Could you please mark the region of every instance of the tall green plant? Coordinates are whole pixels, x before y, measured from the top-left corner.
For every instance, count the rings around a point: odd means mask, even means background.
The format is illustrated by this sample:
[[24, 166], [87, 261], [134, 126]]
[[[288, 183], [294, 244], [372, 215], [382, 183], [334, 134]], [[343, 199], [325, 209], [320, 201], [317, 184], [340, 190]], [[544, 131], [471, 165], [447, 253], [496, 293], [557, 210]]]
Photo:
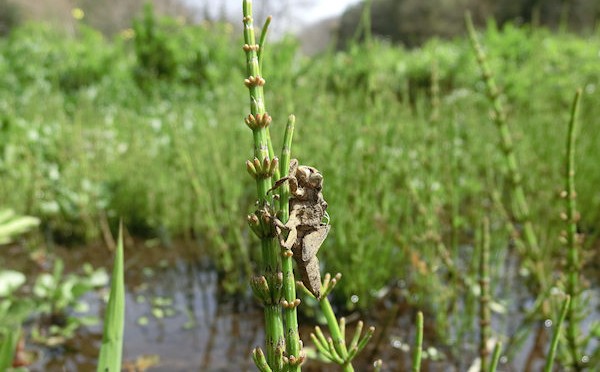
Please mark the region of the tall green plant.
[[530, 210], [522, 183], [523, 177], [521, 173], [514, 149], [512, 134], [507, 122], [507, 115], [502, 103], [500, 91], [497, 86], [492, 72], [488, 64], [486, 55], [478, 40], [470, 15], [467, 12], [466, 19], [466, 23], [471, 43], [476, 53], [477, 61], [481, 71], [481, 76], [486, 86], [487, 95], [493, 110], [493, 119], [499, 133], [500, 139], [499, 147], [504, 156], [508, 178], [511, 183], [511, 195], [514, 206], [512, 210], [517, 224], [522, 224], [524, 232], [524, 240], [527, 245], [527, 250], [521, 250], [524, 257], [529, 258], [539, 274], [539, 279], [543, 288], [546, 288], [544, 270], [540, 260], [542, 252], [539, 246], [538, 239], [533, 227]]
[[[244, 44], [243, 48], [246, 55], [246, 70], [248, 76], [244, 82], [249, 91], [250, 97], [250, 113], [245, 121], [252, 131], [254, 143], [254, 159], [247, 162], [247, 169], [256, 182], [258, 205], [267, 208], [274, 208], [273, 197], [268, 192], [272, 185], [272, 178], [275, 174], [279, 175], [278, 160], [274, 155], [268, 127], [272, 119], [266, 111], [263, 86], [266, 82], [261, 73], [261, 63], [269, 20], [265, 23], [258, 44], [255, 39], [252, 6], [252, 1], [244, 0], [243, 4]], [[260, 348], [254, 350], [254, 359], [258, 368], [262, 371], [278, 371], [284, 369], [283, 355], [286, 349], [281, 308], [282, 291], [284, 284], [284, 276], [282, 270], [280, 249], [275, 240], [275, 231], [269, 218], [264, 214], [258, 212], [248, 217], [250, 225], [257, 234], [261, 241], [262, 263], [262, 275], [253, 278], [251, 284], [256, 295], [261, 301], [264, 307], [265, 321], [266, 360]], [[288, 355], [288, 361], [292, 358], [300, 360], [300, 354]], [[286, 280], [284, 292], [289, 293], [289, 280]], [[296, 304], [294, 299], [290, 304]]]
[[21, 332], [20, 327], [18, 327], [4, 335], [4, 337], [0, 346], [0, 370], [5, 371], [9, 369], [12, 365], [17, 345]]
[[104, 321], [103, 337], [100, 351], [97, 372], [116, 372], [121, 370], [125, 309], [124, 265], [123, 246], [123, 230], [121, 225], [119, 230], [119, 234], [117, 247], [114, 262], [110, 294]]
[[[577, 372], [584, 369], [580, 356], [580, 326], [582, 309], [581, 294], [583, 290], [580, 280], [580, 272], [582, 267], [580, 238], [576, 228], [579, 218], [576, 202], [575, 175], [575, 149], [577, 125], [577, 119], [581, 94], [581, 90], [577, 90], [573, 100], [568, 127], [567, 144], [567, 149], [565, 161], [565, 189], [561, 195], [565, 200], [566, 212], [563, 216], [567, 225], [566, 237], [567, 253], [567, 273], [566, 292], [571, 301], [565, 305], [567, 309], [566, 318], [568, 322], [566, 331], [567, 345], [571, 360], [570, 364]], [[561, 321], [565, 315], [561, 313]]]
[[[250, 113], [244, 121], [252, 131], [254, 143], [254, 158], [246, 162], [248, 172], [256, 180], [258, 210], [247, 218], [252, 229], [261, 240], [262, 256], [262, 275], [254, 277], [250, 282], [255, 294], [263, 303], [266, 323], [266, 355], [258, 348], [254, 350], [253, 356], [256, 366], [262, 371], [299, 371], [305, 356], [301, 349], [302, 345], [298, 335], [297, 308], [301, 301], [296, 296], [292, 257], [294, 252], [289, 248], [280, 247], [277, 241], [273, 218], [278, 218], [285, 224], [289, 218], [289, 205], [290, 193], [289, 186], [285, 182], [281, 187], [281, 194], [275, 199], [270, 191], [275, 179], [279, 180], [281, 174], [287, 174], [289, 168], [295, 120], [294, 116], [290, 116], [285, 131], [280, 163], [274, 153], [269, 130], [272, 118], [266, 111], [265, 105], [264, 86], [266, 82], [262, 75], [262, 63], [264, 55], [266, 36], [271, 19], [267, 18], [262, 30], [258, 44], [254, 33], [251, 0], [243, 0], [244, 43], [243, 48], [246, 55], [246, 67], [247, 77], [244, 82], [249, 91], [250, 99]], [[315, 330], [317, 335], [311, 335], [317, 347], [326, 358], [340, 365], [344, 371], [353, 371], [352, 360], [364, 348], [374, 332], [374, 327], [369, 328], [363, 335], [361, 321], [351, 342], [347, 344], [345, 338], [345, 318], [337, 320], [327, 296], [341, 277], [340, 273], [333, 279], [327, 274], [322, 285], [321, 296], [317, 299], [327, 321], [331, 337], [326, 338], [317, 326]], [[313, 296], [308, 290], [306, 295]]]

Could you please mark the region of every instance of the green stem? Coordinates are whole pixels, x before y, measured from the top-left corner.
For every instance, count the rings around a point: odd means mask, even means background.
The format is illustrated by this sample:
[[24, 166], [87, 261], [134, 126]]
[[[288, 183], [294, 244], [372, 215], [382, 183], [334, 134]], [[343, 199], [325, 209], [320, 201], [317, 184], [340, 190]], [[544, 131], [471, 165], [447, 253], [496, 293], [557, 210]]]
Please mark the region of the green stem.
[[482, 226], [482, 239], [480, 257], [479, 273], [480, 289], [480, 310], [479, 314], [480, 322], [480, 346], [481, 370], [485, 372], [488, 368], [488, 361], [489, 351], [487, 345], [488, 340], [490, 339], [491, 333], [490, 325], [491, 321], [491, 317], [489, 304], [490, 300], [489, 287], [490, 284], [489, 269], [490, 233], [489, 228], [489, 220], [484, 218]]
[[[295, 116], [290, 114], [286, 127], [282, 149], [279, 174], [286, 176], [288, 175], [289, 165], [291, 158], [291, 148], [294, 130], [295, 128]], [[286, 223], [289, 216], [289, 198], [290, 194], [289, 185], [286, 181], [280, 188], [280, 201], [281, 221]], [[275, 175], [276, 179], [280, 176]]]
[[551, 372], [553, 369], [553, 365], [560, 337], [560, 333], [561, 329], [569, 308], [571, 308], [571, 297], [567, 295], [562, 307], [558, 323], [557, 324], [552, 339], [550, 349], [547, 356], [544, 372]]
[[[284, 309], [284, 313], [286, 345], [286, 351], [289, 359], [300, 357], [301, 351], [300, 340], [298, 331], [297, 306], [289, 306]], [[293, 270], [293, 259], [291, 254], [284, 254], [282, 259], [283, 279], [283, 295], [285, 300], [290, 304], [296, 302], [296, 285]], [[289, 115], [284, 137], [284, 141], [281, 154], [280, 173], [287, 175], [291, 156], [291, 147], [295, 125], [295, 116]], [[290, 193], [288, 183], [284, 183], [281, 187], [280, 192], [280, 219], [285, 224], [289, 218], [289, 199]], [[290, 365], [288, 371], [300, 371], [300, 365]]]
[[577, 339], [578, 326], [577, 315], [577, 297], [580, 290], [579, 279], [580, 264], [579, 255], [579, 247], [577, 233], [577, 222], [578, 218], [576, 209], [575, 170], [575, 144], [577, 117], [579, 102], [582, 90], [578, 90], [575, 95], [572, 106], [568, 129], [567, 148], [566, 171], [566, 193], [565, 197], [567, 206], [567, 243], [568, 247], [567, 260], [567, 270], [568, 274], [566, 291], [571, 299], [571, 304], [568, 308], [567, 321], [568, 319], [567, 334], [567, 341], [573, 365], [576, 371], [580, 369], [578, 357], [579, 353]]
[[266, 43], [266, 37], [269, 26], [272, 20], [272, 16], [268, 16], [265, 22], [261, 31], [261, 33], [259, 41], [260, 48], [257, 52], [259, 67], [262, 72], [262, 65]]
[[497, 368], [499, 361], [502, 348], [502, 344], [500, 343], [496, 343], [494, 350], [492, 354], [492, 358], [489, 369], [489, 372], [495, 372]]
[[412, 372], [419, 372], [421, 368], [422, 351], [423, 337], [423, 325], [424, 321], [423, 317], [423, 313], [419, 311], [417, 314], [417, 331], [415, 341], [415, 347], [413, 357]]
[[[284, 347], [283, 326], [277, 279], [278, 275], [281, 271], [280, 249], [271, 235], [266, 233], [261, 239], [263, 266], [263, 273], [268, 283], [271, 301], [265, 303], [266, 341], [266, 360], [272, 370], [277, 371], [282, 364], [281, 353]], [[248, 79], [258, 80], [261, 76], [258, 54], [259, 48], [256, 44], [252, 15], [252, 2], [248, 0], [243, 0], [243, 7], [244, 39], [245, 43], [246, 63]], [[273, 159], [273, 153], [267, 125], [257, 125], [252, 128], [254, 143], [254, 156], [262, 163], [265, 158]], [[263, 86], [265, 81], [248, 84], [251, 114], [255, 118], [266, 114]], [[260, 205], [272, 205], [272, 197], [266, 193], [272, 185], [271, 177], [263, 176], [256, 176], [257, 195]], [[267, 231], [266, 226], [262, 231]]]
[[513, 140], [506, 119], [506, 114], [500, 98], [500, 92], [496, 85], [493, 74], [487, 62], [486, 56], [478, 40], [470, 15], [467, 12], [466, 19], [466, 24], [469, 36], [473, 49], [475, 50], [483, 81], [485, 82], [488, 98], [492, 106], [494, 113], [493, 119], [500, 135], [500, 147], [504, 155], [508, 172], [508, 177], [511, 183], [511, 196], [515, 205], [513, 212], [516, 223], [522, 225], [524, 238], [527, 243], [529, 250], [524, 252], [520, 252], [524, 257], [529, 258], [531, 267], [536, 274], [542, 293], [548, 286], [546, 281], [545, 268], [541, 259], [542, 253], [531, 221], [530, 210], [525, 195], [524, 189], [522, 183], [522, 176], [520, 172], [513, 146]]
[[327, 297], [328, 296], [322, 296], [319, 302], [322, 311], [327, 321], [328, 326], [335, 349], [343, 360], [344, 360], [344, 364], [342, 366], [342, 370], [346, 372], [354, 371], [353, 367], [348, 357], [348, 353], [344, 338], [336, 317], [331, 305]]

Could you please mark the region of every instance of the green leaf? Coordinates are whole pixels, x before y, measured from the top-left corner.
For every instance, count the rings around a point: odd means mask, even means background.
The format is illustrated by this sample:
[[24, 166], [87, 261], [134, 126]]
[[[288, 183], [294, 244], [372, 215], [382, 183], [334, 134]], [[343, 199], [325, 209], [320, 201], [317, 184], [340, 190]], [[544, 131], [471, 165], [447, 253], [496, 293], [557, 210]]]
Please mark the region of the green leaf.
[[26, 279], [25, 275], [21, 272], [10, 270], [2, 270], [0, 273], [0, 297], [4, 297], [10, 295], [16, 290], [23, 284], [25, 283]]
[[12, 210], [2, 210], [0, 213], [0, 244], [10, 243], [12, 241], [12, 237], [29, 231], [30, 229], [39, 225], [39, 219], [27, 216], [16, 216]]
[[125, 300], [124, 277], [123, 241], [122, 224], [119, 231], [119, 235], [113, 270], [110, 295], [105, 315], [103, 336], [97, 372], [116, 372], [121, 370], [124, 320], [125, 312]]
[[8, 369], [12, 365], [13, 359], [20, 333], [20, 328], [11, 331], [6, 335], [0, 348], [0, 371], [4, 371]]
[[51, 296], [51, 293], [53, 293], [56, 286], [56, 283], [53, 276], [47, 273], [43, 273], [38, 276], [34, 285], [33, 290], [34, 295], [40, 298], [46, 298]]

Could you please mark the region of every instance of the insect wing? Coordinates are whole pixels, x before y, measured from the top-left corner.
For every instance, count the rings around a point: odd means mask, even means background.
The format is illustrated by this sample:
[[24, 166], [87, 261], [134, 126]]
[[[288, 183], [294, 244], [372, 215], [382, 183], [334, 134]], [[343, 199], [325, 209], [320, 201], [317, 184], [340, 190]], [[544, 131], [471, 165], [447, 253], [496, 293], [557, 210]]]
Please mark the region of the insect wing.
[[318, 298], [320, 297], [321, 279], [319, 264], [317, 257], [312, 257], [312, 259], [308, 261], [302, 263], [298, 265], [298, 269], [300, 272], [304, 286], [314, 295]]
[[318, 229], [304, 236], [303, 240], [302, 259], [304, 261], [310, 261], [311, 258], [315, 257], [320, 248], [322, 244], [326, 238], [331, 227], [330, 225], [321, 225]]

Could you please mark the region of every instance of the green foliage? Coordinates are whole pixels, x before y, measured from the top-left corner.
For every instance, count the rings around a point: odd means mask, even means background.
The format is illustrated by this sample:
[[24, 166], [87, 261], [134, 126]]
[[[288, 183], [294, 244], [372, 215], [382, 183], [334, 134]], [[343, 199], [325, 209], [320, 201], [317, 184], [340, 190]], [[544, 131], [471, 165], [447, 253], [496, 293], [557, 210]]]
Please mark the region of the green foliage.
[[[53, 274], [43, 273], [38, 276], [30, 293], [24, 286], [26, 279], [23, 273], [11, 270], [0, 270], [0, 340], [3, 346], [0, 356], [0, 366], [8, 357], [12, 363], [12, 357], [21, 327], [27, 321], [38, 320], [31, 330], [32, 341], [51, 347], [62, 345], [68, 339], [72, 338], [77, 330], [82, 326], [95, 324], [98, 320], [94, 317], [81, 315], [88, 311], [88, 304], [81, 299], [87, 293], [107, 283], [107, 274], [103, 269], [93, 270], [89, 264], [84, 265], [85, 275], [63, 275], [63, 266], [62, 261], [56, 260], [54, 266]], [[7, 350], [10, 350], [10, 358]]]
[[18, 328], [35, 310], [36, 302], [30, 298], [22, 298], [17, 295], [17, 291], [25, 282], [25, 275], [19, 272], [10, 270], [2, 270], [0, 273], [0, 279], [2, 279], [2, 288], [0, 288], [0, 335], [7, 337], [12, 333], [16, 332]]
[[136, 75], [138, 82], [142, 82], [147, 79], [149, 80], [154, 78], [171, 80], [177, 75], [177, 63], [175, 53], [175, 48], [172, 44], [172, 39], [168, 35], [167, 30], [159, 28], [161, 26], [164, 28], [169, 25], [166, 21], [159, 25], [155, 15], [151, 4], [147, 3], [144, 8], [143, 18], [135, 21], [133, 28], [135, 35], [135, 48], [139, 66]]
[[14, 236], [22, 234], [39, 225], [39, 219], [28, 216], [17, 216], [12, 210], [6, 209], [4, 210], [0, 210], [0, 245], [10, 243]]
[[149, 88], [157, 81], [178, 82], [206, 88], [217, 82], [224, 74], [228, 74], [227, 69], [221, 69], [223, 63], [231, 66], [234, 62], [230, 51], [219, 46], [230, 42], [232, 29], [230, 25], [213, 24], [207, 23], [197, 26], [190, 26], [184, 27], [184, 21], [174, 19], [170, 17], [156, 15], [151, 4], [147, 3], [144, 8], [143, 15], [134, 21], [133, 27], [134, 35], [134, 48], [137, 62], [134, 71], [134, 76], [138, 85], [145, 89]]
[[62, 343], [67, 339], [73, 337], [74, 333], [80, 326], [93, 324], [97, 322], [97, 318], [90, 316], [77, 316], [88, 311], [88, 304], [81, 298], [87, 293], [108, 283], [108, 276], [103, 268], [95, 270], [88, 264], [83, 264], [84, 275], [69, 274], [64, 276], [63, 270], [64, 266], [62, 260], [58, 259], [54, 262], [53, 273], [41, 273], [36, 279], [32, 290], [36, 304], [35, 310], [41, 314], [42, 321], [38, 327], [33, 330], [33, 338], [38, 342], [52, 346]]
[[[12, 365], [17, 343], [21, 334], [21, 325], [34, 310], [35, 304], [33, 300], [28, 298], [20, 298], [14, 294], [26, 281], [26, 276], [22, 273], [17, 271], [0, 269], [0, 371], [8, 370]], [[10, 210], [2, 210], [0, 213], [0, 244], [5, 244], [11, 242], [14, 236], [22, 234], [39, 224], [39, 220], [35, 218], [27, 216], [16, 216], [14, 212]]]
[[117, 248], [115, 256], [110, 294], [104, 321], [103, 339], [98, 362], [98, 372], [120, 371], [121, 369], [125, 312], [125, 287], [124, 280], [123, 235], [121, 226], [119, 233]]
[[[491, 121], [475, 58], [465, 38], [449, 41], [433, 40], [411, 51], [379, 41], [307, 59], [299, 55], [293, 38], [268, 44], [264, 61], [273, 140], [280, 139], [288, 113], [294, 112], [297, 119], [293, 157], [320, 170], [324, 176], [324, 195], [329, 204], [332, 230], [318, 256], [327, 271], [345, 273], [333, 305], [364, 310], [385, 296], [396, 296], [422, 308], [440, 336], [448, 336], [446, 352], [460, 354], [471, 328], [464, 315], [476, 314], [477, 268], [471, 261], [479, 224], [483, 215], [491, 216], [490, 262], [506, 262], [505, 248], [514, 242], [505, 228], [513, 218], [507, 205], [510, 183], [504, 174], [505, 162], [497, 147], [498, 134]], [[80, 30], [68, 37], [46, 26], [28, 25], [16, 28], [6, 40], [0, 40], [0, 200], [15, 211], [39, 216], [44, 230], [52, 240], [99, 239], [100, 220], [115, 226], [120, 215], [131, 232], [153, 237], [180, 236], [206, 245], [229, 292], [240, 290], [242, 281], [252, 270], [249, 259], [259, 251], [241, 215], [252, 210], [254, 186], [246, 176], [243, 164], [251, 153], [243, 107], [231, 104], [247, 99], [239, 60], [241, 41], [232, 44], [227, 25], [180, 26], [155, 18], [153, 26], [166, 38], [176, 66], [167, 79], [148, 72], [147, 83], [157, 90], [140, 90], [136, 81], [140, 60], [124, 35], [111, 42]], [[583, 248], [595, 244], [600, 218], [599, 118], [598, 96], [600, 77], [597, 67], [600, 35], [583, 36], [490, 23], [480, 37], [503, 98], [535, 230], [544, 249], [543, 259], [552, 270], [561, 270], [565, 253], [557, 238], [564, 224], [560, 221], [563, 155], [569, 104], [575, 88], [583, 87], [580, 140], [575, 155], [578, 171], [576, 180], [581, 217], [576, 227], [589, 237]], [[78, 68], [96, 71], [72, 84], [61, 83], [61, 76]], [[499, 293], [489, 306], [498, 311], [513, 311], [502, 301], [507, 294], [493, 284], [490, 293]], [[502, 265], [492, 265], [490, 275], [494, 284], [504, 275]], [[527, 284], [530, 273], [523, 270], [513, 280]], [[84, 56], [80, 66], [70, 54]], [[435, 82], [439, 88], [437, 96], [431, 91]]]
[[0, 347], [0, 370], [4, 371], [8, 370], [12, 365], [14, 354], [20, 334], [20, 329], [17, 329], [5, 335], [5, 336]]
[[58, 87], [66, 93], [98, 83], [103, 78], [110, 76], [118, 65], [113, 63], [114, 57], [114, 49], [99, 32], [80, 24], [77, 34], [73, 36], [67, 36], [49, 25], [41, 24], [28, 24], [16, 29], [8, 38], [3, 49], [3, 58], [8, 76], [3, 76], [2, 82], [10, 85], [7, 87], [17, 91], [35, 83], [47, 83]]
[[71, 274], [65, 276], [63, 272], [64, 266], [62, 260], [58, 259], [54, 262], [53, 273], [43, 273], [37, 278], [33, 287], [33, 292], [34, 296], [46, 304], [40, 308], [41, 311], [54, 314], [59, 313], [63, 313], [71, 309], [85, 307], [79, 300], [86, 293], [93, 289], [105, 285], [108, 281], [108, 277], [104, 269], [95, 270], [88, 264], [84, 265], [85, 275], [82, 276]]

